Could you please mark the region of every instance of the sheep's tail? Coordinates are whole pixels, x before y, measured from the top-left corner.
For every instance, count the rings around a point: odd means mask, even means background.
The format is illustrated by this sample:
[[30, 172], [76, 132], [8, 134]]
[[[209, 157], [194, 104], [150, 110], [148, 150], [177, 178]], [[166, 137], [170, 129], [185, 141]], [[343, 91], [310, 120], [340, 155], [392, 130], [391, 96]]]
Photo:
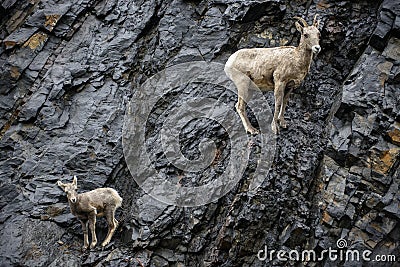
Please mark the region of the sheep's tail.
[[114, 200], [113, 202], [115, 202], [112, 204], [115, 204], [115, 209], [119, 208], [123, 205], [122, 204], [123, 199], [122, 198], [116, 190], [112, 188], [106, 188], [109, 189], [110, 194]]
[[116, 199], [117, 203], [116, 204], [116, 208], [120, 208], [122, 205], [123, 198], [119, 196], [119, 195], [117, 192]]
[[119, 219], [118, 217], [119, 222], [118, 227], [121, 229], [118, 231], [122, 231], [124, 227], [125, 222], [128, 216], [127, 210], [122, 207], [122, 204], [123, 198], [119, 196], [118, 192], [116, 195], [116, 209], [120, 208], [121, 212], [120, 216], [121, 215], [122, 215]]
[[[117, 191], [113, 189], [115, 193], [114, 196], [116, 208], [115, 209], [121, 208], [122, 212], [122, 217], [117, 220], [119, 220], [118, 224], [118, 228], [119, 227], [124, 224], [126, 217], [126, 213], [122, 205], [123, 198], [119, 195]], [[122, 231], [122, 228], [120, 228], [120, 231]]]

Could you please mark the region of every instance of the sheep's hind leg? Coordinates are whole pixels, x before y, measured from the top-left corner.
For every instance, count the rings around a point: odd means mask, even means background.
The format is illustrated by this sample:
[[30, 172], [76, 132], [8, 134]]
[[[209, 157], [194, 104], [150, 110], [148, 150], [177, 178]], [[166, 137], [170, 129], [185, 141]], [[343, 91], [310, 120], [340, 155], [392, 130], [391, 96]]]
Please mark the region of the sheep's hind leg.
[[114, 218], [115, 214], [115, 211], [113, 210], [106, 213], [106, 217], [108, 226], [108, 232], [106, 237], [102, 244], [102, 247], [104, 247], [108, 245], [118, 225], [118, 221]]
[[228, 77], [232, 80], [235, 85], [237, 89], [238, 95], [238, 100], [235, 106], [246, 132], [248, 132], [251, 134], [258, 134], [258, 130], [255, 129], [251, 124], [247, 116], [246, 111], [246, 104], [250, 100], [252, 93], [249, 89], [250, 85], [251, 85], [251, 81], [249, 77], [243, 73], [233, 68], [225, 67], [225, 71]]
[[286, 91], [285, 92], [282, 105], [278, 116], [279, 123], [282, 128], [287, 128], [287, 122], [285, 120], [284, 115], [285, 111], [290, 95], [292, 88], [290, 88]]
[[236, 105], [236, 109], [242, 121], [244, 127], [246, 131], [253, 135], [257, 134], [260, 132], [252, 126], [247, 116], [246, 111], [246, 104], [244, 100], [239, 96], [238, 99], [238, 101]]
[[274, 113], [273, 120], [271, 124], [272, 131], [276, 134], [278, 134], [279, 133], [278, 118], [279, 115], [283, 104], [284, 93], [285, 85], [283, 82], [275, 82], [274, 99], [275, 97], [275, 108]]

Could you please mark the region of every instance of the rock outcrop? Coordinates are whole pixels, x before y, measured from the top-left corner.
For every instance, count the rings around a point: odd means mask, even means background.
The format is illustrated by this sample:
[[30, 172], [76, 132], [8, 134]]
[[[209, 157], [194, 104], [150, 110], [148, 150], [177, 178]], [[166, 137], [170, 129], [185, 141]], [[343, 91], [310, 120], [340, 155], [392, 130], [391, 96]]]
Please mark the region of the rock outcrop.
[[[187, 0], [109, 0], [39, 1], [6, 0], [0, 4], [0, 201], [0, 266], [243, 266], [290, 265], [296, 262], [283, 262], [275, 257], [261, 262], [256, 255], [266, 246], [272, 250], [322, 250], [336, 247], [339, 239], [347, 240], [347, 248], [372, 251], [372, 255], [399, 255], [400, 215], [399, 172], [400, 156], [400, 6], [398, 1], [381, 1]], [[237, 185], [225, 196], [209, 204], [191, 208], [183, 208], [159, 202], [143, 192], [129, 172], [123, 153], [122, 136], [126, 106], [136, 91], [148, 78], [169, 66], [190, 61], [224, 62], [235, 50], [246, 47], [269, 47], [281, 45], [297, 45], [299, 35], [295, 30], [293, 16], [302, 16], [310, 21], [316, 12], [321, 16], [321, 52], [315, 60], [305, 81], [292, 95], [286, 112], [289, 128], [278, 135], [273, 164], [265, 180], [255, 193], [248, 193], [247, 182], [253, 175], [258, 163], [259, 137], [252, 137], [251, 156], [243, 176]], [[80, 224], [70, 213], [67, 201], [62, 191], [57, 188], [56, 181], [70, 179], [73, 174], [79, 177], [82, 192], [107, 185], [116, 189], [124, 199], [123, 208], [116, 217], [122, 221], [110, 245], [103, 250], [81, 251], [82, 235]], [[223, 152], [211, 174], [217, 176], [230, 156], [229, 137], [209, 120], [199, 120], [185, 128], [182, 153], [189, 157], [198, 153], [199, 140], [214, 137]], [[367, 262], [330, 261], [325, 259], [317, 263], [302, 261], [305, 266], [365, 266]], [[148, 130], [150, 150], [156, 148], [157, 119]], [[165, 102], [154, 108], [154, 114], [160, 115], [168, 104], [182, 105], [178, 100], [166, 97]], [[108, 231], [105, 221], [99, 220], [97, 228], [100, 242]], [[165, 157], [154, 158], [157, 168], [170, 171]], [[189, 186], [205, 176], [194, 174], [182, 182]], [[226, 100], [234, 109], [235, 97], [227, 96]], [[266, 92], [265, 97], [273, 104], [273, 95]]]

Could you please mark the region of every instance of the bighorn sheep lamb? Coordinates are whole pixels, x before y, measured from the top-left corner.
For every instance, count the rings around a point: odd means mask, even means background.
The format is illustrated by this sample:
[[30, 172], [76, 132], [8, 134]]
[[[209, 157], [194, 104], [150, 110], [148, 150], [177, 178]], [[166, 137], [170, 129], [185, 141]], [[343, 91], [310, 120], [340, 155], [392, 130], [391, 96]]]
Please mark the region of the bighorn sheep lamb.
[[321, 48], [319, 44], [320, 33], [318, 29], [319, 21], [316, 14], [313, 23], [310, 27], [303, 18], [294, 17], [304, 25], [302, 27], [298, 22], [294, 22], [297, 29], [301, 34], [301, 38], [298, 47], [290, 46], [286, 46], [271, 48], [261, 48], [243, 49], [239, 50], [230, 56], [225, 65], [225, 71], [227, 75], [234, 83], [238, 90], [238, 101], [236, 105], [236, 109], [241, 119], [246, 131], [252, 134], [257, 134], [258, 132], [251, 124], [246, 114], [246, 105], [251, 96], [249, 86], [250, 78], [261, 90], [274, 90], [275, 103], [275, 107], [273, 119], [271, 126], [276, 135], [279, 131], [278, 120], [282, 128], [287, 127], [284, 117], [285, 110], [289, 97], [290, 92], [295, 88], [299, 86], [309, 71], [311, 62], [314, 56], [320, 52]]
[[100, 188], [87, 192], [79, 194], [76, 192], [77, 188], [77, 178], [75, 175], [72, 183], [63, 184], [60, 180], [56, 183], [66, 192], [70, 207], [71, 213], [79, 219], [82, 225], [84, 236], [84, 244], [83, 249], [87, 249], [89, 245], [88, 230], [88, 224], [91, 231], [92, 241], [90, 248], [94, 248], [97, 243], [97, 239], [95, 231], [96, 217], [105, 216], [108, 224], [108, 233], [102, 244], [102, 248], [108, 245], [118, 225], [118, 222], [115, 218], [115, 212], [117, 208], [121, 207], [122, 200], [117, 191], [111, 188]]

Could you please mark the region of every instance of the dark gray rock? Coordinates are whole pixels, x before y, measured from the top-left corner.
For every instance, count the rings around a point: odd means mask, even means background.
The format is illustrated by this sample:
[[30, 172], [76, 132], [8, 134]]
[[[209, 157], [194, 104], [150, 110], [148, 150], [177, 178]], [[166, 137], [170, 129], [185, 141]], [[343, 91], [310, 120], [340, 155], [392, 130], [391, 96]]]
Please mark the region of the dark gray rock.
[[240, 1], [220, 1], [225, 4], [228, 3], [228, 8], [224, 11], [224, 16], [230, 20], [241, 22], [245, 23], [248, 22], [256, 21], [264, 17], [268, 20], [272, 17], [276, 19], [282, 18], [285, 13], [286, 9], [286, 5], [281, 1], [277, 0], [267, 1], [257, 1], [248, 1], [244, 2]]
[[[392, 88], [396, 82], [392, 78], [398, 67], [398, 49], [396, 38], [389, 38], [395, 26], [393, 22], [398, 12], [398, 6], [392, 1], [384, 1], [381, 7], [380, 20], [373, 34], [369, 43], [372, 47], [366, 49], [344, 83], [341, 104], [333, 117], [328, 152], [332, 159], [326, 157], [322, 165], [322, 177], [325, 181], [324, 185], [325, 191], [322, 195], [321, 216], [323, 221], [322, 232], [330, 231], [331, 235], [323, 241], [333, 244], [340, 238], [345, 239], [349, 247], [361, 250], [370, 249], [374, 257], [381, 254], [389, 254], [398, 255], [398, 242], [391, 237], [398, 227], [398, 198], [399, 174], [398, 170], [399, 162], [398, 156], [400, 151], [396, 142], [398, 134], [397, 129], [393, 124], [398, 119], [397, 98]], [[345, 194], [338, 198], [339, 193], [337, 179], [339, 175]], [[371, 266], [366, 261], [362, 265]], [[387, 249], [382, 248], [383, 243]]]
[[[399, 169], [400, 119], [399, 12], [398, 1], [259, 1], [216, 0], [86, 1], [65, 2], [8, 0], [1, 3], [0, 14], [0, 139], [0, 263], [7, 266], [243, 266], [283, 265], [278, 259], [266, 262], [257, 260], [257, 252], [267, 245], [271, 249], [334, 249], [339, 238], [346, 239], [350, 248], [373, 250], [373, 254], [399, 254]], [[185, 208], [165, 205], [145, 194], [132, 176], [149, 176], [144, 167], [129, 173], [122, 149], [122, 132], [127, 104], [147, 78], [169, 66], [196, 60], [224, 63], [229, 56], [239, 48], [297, 45], [299, 35], [295, 29], [293, 16], [304, 16], [310, 24], [315, 13], [320, 14], [321, 50], [302, 86], [293, 92], [286, 112], [289, 128], [279, 134], [272, 167], [257, 190], [250, 192], [248, 188], [258, 167], [263, 167], [261, 136], [249, 137], [250, 157], [237, 185], [222, 198], [201, 207]], [[186, 124], [181, 133], [181, 151], [189, 159], [199, 158], [204, 139], [213, 140], [220, 150], [215, 164], [201, 172], [182, 174], [164, 155], [160, 145], [159, 132], [168, 113], [168, 107], [184, 107], [187, 101], [200, 96], [217, 97], [234, 110], [236, 96], [225, 92], [216, 86], [199, 90], [200, 86], [186, 89], [185, 95], [179, 99], [181, 87], [158, 102], [146, 124], [148, 150], [154, 165], [168, 179], [179, 181], [179, 186], [194, 186], [213, 180], [223, 173], [232, 153], [232, 145], [226, 132], [219, 124], [203, 118]], [[56, 185], [57, 180], [70, 181], [73, 174], [78, 176], [79, 193], [105, 186], [116, 187], [125, 201], [116, 216], [120, 225], [110, 245], [103, 250], [81, 251], [83, 235], [79, 221], [71, 215], [65, 195]], [[107, 233], [106, 221], [99, 218], [97, 229], [100, 243]], [[273, 93], [264, 93], [268, 105], [273, 106]], [[250, 120], [257, 126], [255, 111], [250, 112]], [[326, 260], [322, 265], [334, 266]]]
[[[61, 256], [62, 252], [56, 242], [59, 241], [64, 233], [63, 229], [50, 222], [30, 219], [23, 215], [16, 215], [5, 223], [3, 223], [4, 229], [1, 234], [1, 249], [0, 256], [2, 264], [9, 265], [17, 265], [22, 261], [27, 265], [32, 265], [43, 266], [52, 261], [56, 257]], [[16, 236], [15, 229], [20, 229], [20, 230]]]
[[138, 210], [140, 211], [138, 215], [139, 220], [143, 221], [144, 223], [149, 222], [153, 223], [152, 222], [156, 221], [159, 216], [163, 214], [165, 209], [166, 209], [167, 205], [156, 200], [150, 196], [146, 195], [145, 195], [141, 198], [137, 200], [139, 201], [135, 204], [138, 206]]
[[380, 13], [381, 20], [378, 24], [372, 36], [371, 37], [370, 44], [376, 49], [380, 51], [382, 51], [385, 47], [387, 43], [390, 32], [391, 29], [395, 19], [395, 17], [391, 11], [387, 10], [382, 10]]
[[13, 32], [13, 33], [8, 36], [3, 41], [6, 47], [6, 49], [8, 49], [12, 48], [17, 45], [21, 45], [25, 43], [37, 30], [37, 28], [33, 27], [25, 27]]

